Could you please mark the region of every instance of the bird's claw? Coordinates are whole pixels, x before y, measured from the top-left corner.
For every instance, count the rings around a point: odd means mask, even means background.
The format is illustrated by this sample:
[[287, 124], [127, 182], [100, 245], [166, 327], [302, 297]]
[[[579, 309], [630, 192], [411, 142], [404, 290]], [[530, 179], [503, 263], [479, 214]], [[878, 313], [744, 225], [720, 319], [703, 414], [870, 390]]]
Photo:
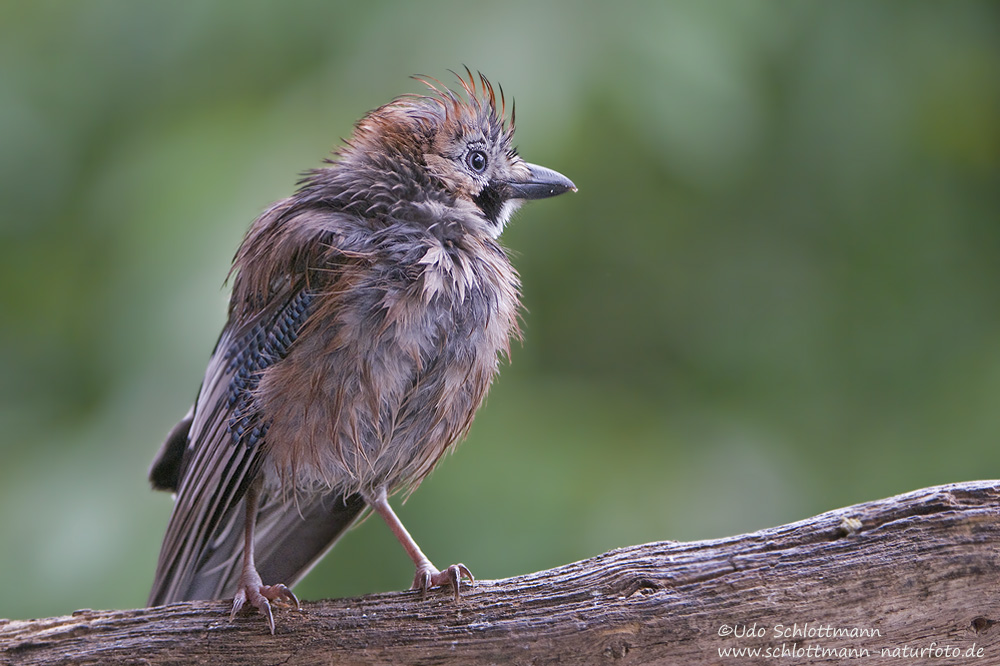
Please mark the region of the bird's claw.
[[439, 586], [450, 585], [454, 591], [455, 602], [460, 601], [460, 584], [463, 579], [467, 579], [472, 584], [476, 583], [474, 577], [464, 564], [454, 564], [441, 571], [430, 565], [418, 568], [411, 589], [421, 590], [422, 598], [426, 598], [428, 589]]
[[300, 607], [298, 599], [286, 585], [278, 584], [267, 586], [260, 584], [258, 579], [257, 584], [251, 583], [241, 585], [234, 597], [230, 618], [231, 622], [244, 605], [248, 602], [266, 617], [271, 634], [275, 634], [275, 624], [270, 601], [286, 600], [295, 604], [296, 610]]

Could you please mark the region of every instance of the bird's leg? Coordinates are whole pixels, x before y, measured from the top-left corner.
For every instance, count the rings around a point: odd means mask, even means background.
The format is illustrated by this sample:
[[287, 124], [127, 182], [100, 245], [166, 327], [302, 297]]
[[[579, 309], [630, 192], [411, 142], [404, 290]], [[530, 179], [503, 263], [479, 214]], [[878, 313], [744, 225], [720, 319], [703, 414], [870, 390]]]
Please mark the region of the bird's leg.
[[441, 571], [436, 568], [421, 550], [393, 510], [388, 502], [385, 488], [378, 488], [374, 494], [366, 494], [365, 499], [382, 518], [389, 527], [416, 566], [416, 572], [411, 589], [419, 589], [425, 597], [428, 588], [449, 584], [454, 591], [455, 601], [459, 600], [460, 581], [464, 578], [474, 583], [475, 579], [465, 564], [454, 564]]
[[271, 634], [274, 635], [275, 627], [270, 601], [284, 599], [293, 602], [299, 608], [298, 598], [283, 584], [265, 586], [256, 568], [254, 560], [254, 534], [259, 495], [262, 483], [259, 479], [252, 483], [246, 493], [246, 511], [245, 534], [243, 565], [230, 617], [231, 621], [247, 601], [267, 617]]

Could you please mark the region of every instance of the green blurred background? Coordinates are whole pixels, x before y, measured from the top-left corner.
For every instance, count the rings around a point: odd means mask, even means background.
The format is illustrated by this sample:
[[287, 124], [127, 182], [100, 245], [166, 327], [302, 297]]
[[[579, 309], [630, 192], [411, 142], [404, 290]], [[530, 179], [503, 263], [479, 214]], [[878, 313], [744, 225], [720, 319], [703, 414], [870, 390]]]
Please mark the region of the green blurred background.
[[[986, 2], [520, 2], [164, 2], [3, 2], [0, 14], [0, 617], [20, 618], [144, 604], [171, 500], [148, 489], [145, 472], [164, 435], [192, 401], [225, 313], [224, 276], [244, 230], [264, 206], [291, 193], [298, 173], [317, 164], [365, 111], [421, 86], [406, 77], [417, 72], [445, 79], [464, 64], [483, 71], [516, 98], [521, 154], [571, 176], [580, 192], [526, 207], [504, 235], [524, 280], [525, 333], [466, 441], [399, 511], [435, 563], [463, 560], [479, 577], [496, 578], [546, 568], [632, 543], [721, 537], [800, 519], [826, 510], [935, 484], [1000, 477], [1000, 5]], [[413, 570], [384, 525], [371, 519], [348, 536], [298, 589], [305, 599], [406, 588]]]

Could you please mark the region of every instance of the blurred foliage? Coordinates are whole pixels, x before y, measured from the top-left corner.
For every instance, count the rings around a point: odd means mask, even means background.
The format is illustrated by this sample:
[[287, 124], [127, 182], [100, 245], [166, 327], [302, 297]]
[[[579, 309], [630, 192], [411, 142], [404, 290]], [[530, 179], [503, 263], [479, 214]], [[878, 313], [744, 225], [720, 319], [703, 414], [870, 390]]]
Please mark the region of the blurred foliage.
[[[227, 265], [247, 225], [268, 203], [291, 192], [298, 173], [317, 164], [365, 111], [421, 86], [405, 77], [416, 72], [445, 78], [464, 64], [484, 72], [517, 98], [518, 143], [525, 158], [562, 170], [578, 184], [580, 193], [530, 205], [504, 235], [524, 279], [526, 340], [504, 369], [468, 440], [401, 509], [402, 517], [436, 563], [463, 561], [480, 577], [493, 578], [545, 568], [634, 542], [722, 537], [929, 485], [1000, 475], [1000, 5], [987, 2], [589, 2], [421, 3], [32, 1], [0, 1], [0, 374], [0, 618], [64, 614], [80, 607], [130, 607], [144, 603], [170, 504], [169, 496], [149, 492], [144, 473], [163, 436], [192, 400], [225, 313]], [[299, 590], [306, 599], [404, 588], [413, 572], [382, 523], [370, 519], [340, 543]]]

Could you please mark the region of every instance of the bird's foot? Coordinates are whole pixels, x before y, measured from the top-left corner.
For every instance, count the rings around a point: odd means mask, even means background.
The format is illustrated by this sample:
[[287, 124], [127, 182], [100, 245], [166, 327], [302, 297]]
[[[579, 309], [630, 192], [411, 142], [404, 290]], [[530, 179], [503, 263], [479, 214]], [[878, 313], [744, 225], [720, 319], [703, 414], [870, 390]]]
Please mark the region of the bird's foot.
[[455, 602], [460, 600], [460, 584], [463, 578], [474, 584], [475, 580], [468, 568], [463, 564], [453, 564], [441, 572], [428, 562], [422, 566], [418, 566], [411, 589], [420, 590], [425, 599], [429, 588], [440, 586], [450, 585], [454, 591]]
[[284, 600], [294, 603], [296, 608], [299, 609], [299, 601], [287, 586], [280, 584], [265, 586], [256, 570], [245, 571], [241, 576], [238, 590], [235, 595], [230, 620], [234, 619], [236, 615], [244, 606], [248, 602], [266, 617], [272, 636], [275, 632], [275, 625], [270, 601]]

